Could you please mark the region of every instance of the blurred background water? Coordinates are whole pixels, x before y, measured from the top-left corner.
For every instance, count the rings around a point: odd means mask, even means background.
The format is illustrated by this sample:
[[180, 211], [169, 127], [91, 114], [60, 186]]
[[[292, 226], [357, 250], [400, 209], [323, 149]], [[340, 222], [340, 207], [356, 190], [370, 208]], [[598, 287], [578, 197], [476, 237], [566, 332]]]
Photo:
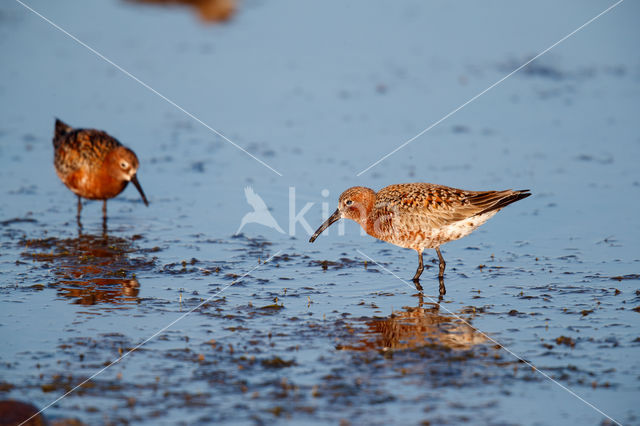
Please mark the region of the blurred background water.
[[[51, 418], [76, 418], [89, 423], [299, 422], [496, 423], [503, 424], [598, 423], [608, 418], [460, 323], [458, 314], [620, 423], [638, 422], [640, 226], [635, 218], [640, 202], [640, 129], [637, 118], [640, 105], [639, 6], [627, 0], [374, 167], [369, 166], [613, 4], [605, 1], [537, 2], [329, 2], [239, 1], [221, 23], [205, 20], [212, 14], [190, 6], [108, 0], [96, 1], [27, 2], [30, 7], [113, 62], [108, 63], [15, 0], [0, 5], [0, 233], [1, 307], [0, 397], [21, 399], [42, 407], [206, 299], [214, 299], [44, 413]], [[530, 188], [535, 196], [507, 208], [469, 237], [442, 247], [448, 263], [446, 298], [432, 306], [437, 289], [435, 268], [424, 271], [425, 308], [412, 288], [359, 254], [358, 249], [407, 281], [416, 269], [416, 254], [361, 235], [356, 223], [346, 223], [343, 236], [335, 228], [310, 246], [308, 236], [336, 206], [338, 195], [349, 186], [362, 185], [378, 189], [395, 183], [428, 181], [472, 190]], [[83, 211], [84, 236], [78, 237], [75, 196], [57, 179], [52, 163], [52, 136], [55, 116], [74, 126], [104, 129], [136, 152], [141, 161], [139, 179], [152, 205], [146, 209], [133, 188], [109, 202], [108, 236], [102, 236], [100, 202], [87, 202]], [[243, 216], [252, 210], [244, 195], [248, 185], [263, 199], [284, 233], [250, 223], [234, 236]], [[158, 95], [166, 97], [268, 165], [264, 166]], [[310, 202], [305, 222], [290, 222]], [[115, 67], [113, 63], [145, 83], [153, 92]]]

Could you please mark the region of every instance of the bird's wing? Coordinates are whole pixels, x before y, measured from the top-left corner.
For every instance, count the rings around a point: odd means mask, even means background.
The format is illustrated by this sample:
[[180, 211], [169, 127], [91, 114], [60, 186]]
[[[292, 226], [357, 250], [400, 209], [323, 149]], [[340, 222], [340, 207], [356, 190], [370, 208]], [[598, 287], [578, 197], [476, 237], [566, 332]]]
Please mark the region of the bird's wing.
[[408, 232], [417, 231], [427, 228], [441, 228], [471, 217], [499, 209], [511, 203], [530, 195], [525, 191], [467, 191], [446, 186], [424, 183], [394, 185], [384, 188], [377, 193], [374, 209], [381, 218], [387, 217], [394, 228], [400, 227]]
[[255, 211], [268, 210], [267, 206], [259, 195], [253, 191], [252, 187], [247, 186], [249, 187], [245, 187], [245, 194], [247, 202], [252, 206]]
[[518, 201], [531, 195], [530, 190], [505, 190], [503, 191], [495, 191], [477, 192], [467, 197], [468, 202], [474, 206], [475, 208], [481, 210], [474, 214], [479, 215], [503, 208], [512, 203]]
[[99, 167], [106, 156], [111, 150], [121, 145], [116, 139], [110, 136], [106, 132], [90, 129], [78, 129], [64, 135], [55, 150], [54, 161], [57, 167], [61, 170], [65, 169], [69, 172], [85, 167], [92, 168]]

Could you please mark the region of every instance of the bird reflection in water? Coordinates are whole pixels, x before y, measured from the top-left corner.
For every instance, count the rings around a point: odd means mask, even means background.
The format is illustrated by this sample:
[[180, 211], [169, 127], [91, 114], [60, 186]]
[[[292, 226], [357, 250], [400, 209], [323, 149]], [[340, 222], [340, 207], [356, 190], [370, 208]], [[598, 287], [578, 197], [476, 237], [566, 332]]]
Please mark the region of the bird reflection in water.
[[60, 296], [71, 299], [75, 304], [92, 305], [101, 303], [120, 304], [137, 303], [140, 285], [134, 272], [152, 268], [153, 262], [143, 258], [131, 258], [130, 254], [138, 250], [132, 244], [138, 237], [127, 239], [104, 234], [99, 236], [82, 234], [77, 238], [62, 239], [54, 238], [23, 240], [26, 251], [22, 254], [23, 258], [48, 264], [56, 280], [48, 285], [57, 288]]
[[229, 20], [235, 12], [236, 8], [236, 0], [126, 0], [130, 2], [145, 4], [156, 4], [168, 6], [177, 5], [185, 5], [190, 6], [197, 10], [201, 19], [206, 22], [220, 22]]
[[418, 307], [406, 307], [400, 311], [396, 311], [386, 318], [376, 318], [366, 321], [366, 330], [357, 343], [340, 347], [344, 349], [361, 351], [372, 350], [401, 350], [424, 346], [432, 346], [444, 349], [461, 350], [469, 350], [475, 346], [486, 342], [486, 337], [470, 325], [471, 319], [469, 315], [461, 316], [441, 311], [439, 304], [433, 303], [424, 304], [421, 297]]

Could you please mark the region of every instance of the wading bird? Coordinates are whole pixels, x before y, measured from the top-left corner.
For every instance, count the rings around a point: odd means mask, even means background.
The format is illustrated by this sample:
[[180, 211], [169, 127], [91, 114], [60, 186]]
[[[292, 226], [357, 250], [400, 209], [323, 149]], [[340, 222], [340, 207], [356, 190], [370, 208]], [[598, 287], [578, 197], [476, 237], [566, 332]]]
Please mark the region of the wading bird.
[[129, 182], [133, 183], [139, 192], [144, 203], [148, 206], [148, 201], [138, 181], [136, 173], [140, 163], [135, 153], [105, 132], [93, 129], [74, 129], [56, 118], [53, 142], [54, 150], [54, 163], [57, 174], [63, 183], [78, 196], [77, 220], [79, 225], [82, 207], [81, 198], [96, 200], [103, 200], [103, 222], [106, 227], [106, 200], [116, 196], [124, 190]]
[[412, 183], [387, 186], [377, 192], [365, 187], [351, 187], [341, 194], [337, 210], [319, 227], [309, 241], [313, 243], [318, 236], [333, 223], [342, 218], [353, 219], [371, 236], [398, 246], [417, 250], [419, 258], [419, 264], [413, 280], [418, 290], [423, 290], [418, 280], [424, 269], [422, 250], [429, 248], [435, 249], [439, 259], [440, 294], [446, 293], [443, 278], [446, 264], [439, 249], [442, 244], [461, 238], [469, 234], [506, 206], [531, 195], [529, 190], [469, 191], [428, 183]]

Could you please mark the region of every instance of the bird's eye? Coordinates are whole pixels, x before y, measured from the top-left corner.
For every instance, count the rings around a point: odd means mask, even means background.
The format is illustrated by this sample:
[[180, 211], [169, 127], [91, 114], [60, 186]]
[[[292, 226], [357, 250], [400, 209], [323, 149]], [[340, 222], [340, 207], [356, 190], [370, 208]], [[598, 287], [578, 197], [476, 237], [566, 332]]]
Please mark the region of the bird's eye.
[[344, 203], [348, 206], [349, 206], [353, 204], [353, 201], [352, 200], [348, 200]]
[[127, 163], [123, 161], [124, 162], [120, 162], [122, 163], [120, 164], [123, 169], [126, 169], [128, 165]]

